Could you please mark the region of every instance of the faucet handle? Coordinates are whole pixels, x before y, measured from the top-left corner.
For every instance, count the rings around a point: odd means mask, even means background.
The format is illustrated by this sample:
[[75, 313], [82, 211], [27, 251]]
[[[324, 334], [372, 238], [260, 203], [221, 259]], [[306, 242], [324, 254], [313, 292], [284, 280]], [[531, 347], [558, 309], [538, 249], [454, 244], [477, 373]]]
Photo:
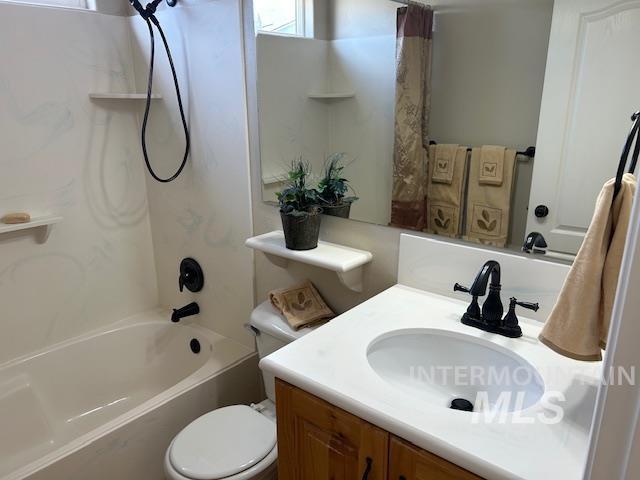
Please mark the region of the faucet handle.
[[459, 284], [460, 283], [455, 283], [453, 290], [456, 292], [460, 291], [458, 292], [470, 293], [470, 288], [464, 286]]
[[539, 309], [539, 304], [530, 302], [520, 302], [515, 297], [511, 297], [508, 313], [507, 313], [502, 321], [501, 334], [509, 337], [516, 338], [522, 336], [522, 330], [518, 323], [518, 319], [515, 310], [517, 305], [518, 306], [531, 310], [536, 311]]
[[527, 309], [532, 310], [537, 312], [539, 309], [539, 305], [536, 301], [536, 303], [526, 302], [521, 302], [514, 298], [513, 297], [514, 304]]

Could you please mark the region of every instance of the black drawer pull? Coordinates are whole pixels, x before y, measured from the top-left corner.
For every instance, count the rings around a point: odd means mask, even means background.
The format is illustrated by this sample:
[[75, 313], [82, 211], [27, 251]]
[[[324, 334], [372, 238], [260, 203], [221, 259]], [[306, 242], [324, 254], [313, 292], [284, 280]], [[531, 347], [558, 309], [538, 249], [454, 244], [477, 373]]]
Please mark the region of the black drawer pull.
[[369, 457], [367, 457], [366, 460], [366, 467], [363, 475], [362, 480], [368, 480], [370, 472], [372, 468], [372, 466], [373, 460]]

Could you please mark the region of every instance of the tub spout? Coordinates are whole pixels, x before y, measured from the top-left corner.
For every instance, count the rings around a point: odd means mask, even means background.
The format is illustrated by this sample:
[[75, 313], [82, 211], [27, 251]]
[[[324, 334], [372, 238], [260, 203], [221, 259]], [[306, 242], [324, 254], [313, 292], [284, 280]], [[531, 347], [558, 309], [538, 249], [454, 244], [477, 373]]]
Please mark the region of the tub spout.
[[183, 307], [178, 309], [174, 309], [171, 318], [172, 323], [179, 322], [183, 318], [195, 315], [200, 313], [200, 309], [198, 304], [195, 301]]

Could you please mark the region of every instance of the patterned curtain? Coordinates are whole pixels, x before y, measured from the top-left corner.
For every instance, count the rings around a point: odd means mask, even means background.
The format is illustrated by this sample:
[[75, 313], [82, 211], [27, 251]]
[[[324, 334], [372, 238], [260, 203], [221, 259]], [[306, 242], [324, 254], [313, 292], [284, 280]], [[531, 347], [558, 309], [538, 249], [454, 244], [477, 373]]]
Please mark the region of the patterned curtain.
[[391, 226], [420, 230], [425, 229], [427, 212], [426, 201], [427, 168], [428, 154], [428, 131], [430, 108], [432, 37], [433, 13], [430, 6], [411, 3], [406, 7], [399, 8], [397, 12], [396, 81], [395, 121]]

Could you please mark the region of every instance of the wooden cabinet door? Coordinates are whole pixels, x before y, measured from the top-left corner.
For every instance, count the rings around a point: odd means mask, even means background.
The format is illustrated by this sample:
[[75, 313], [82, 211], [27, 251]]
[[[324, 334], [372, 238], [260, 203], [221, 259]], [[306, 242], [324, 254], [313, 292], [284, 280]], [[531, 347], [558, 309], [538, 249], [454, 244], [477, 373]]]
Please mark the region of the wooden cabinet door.
[[326, 402], [280, 380], [276, 380], [276, 398], [278, 433], [278, 468], [279, 480], [387, 480], [388, 433]]
[[480, 477], [424, 450], [420, 449], [409, 443], [396, 437], [392, 436], [390, 442], [389, 475], [388, 480], [482, 480]]

